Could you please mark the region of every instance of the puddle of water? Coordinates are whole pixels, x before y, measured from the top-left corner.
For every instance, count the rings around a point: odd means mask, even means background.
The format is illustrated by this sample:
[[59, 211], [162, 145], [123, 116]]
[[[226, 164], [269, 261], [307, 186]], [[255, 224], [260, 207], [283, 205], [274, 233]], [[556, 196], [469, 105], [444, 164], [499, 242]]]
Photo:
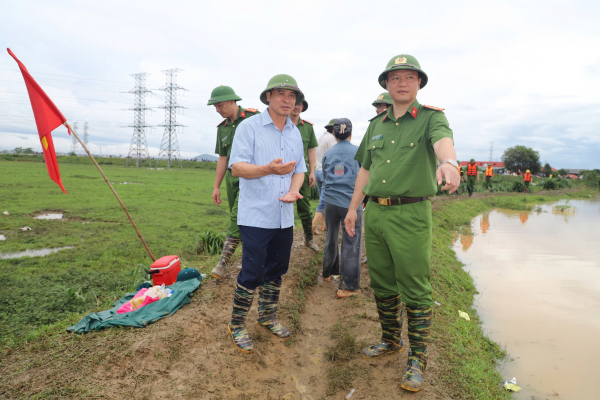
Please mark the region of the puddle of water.
[[0, 241], [5, 241], [6, 239], [6, 237], [4, 235], [0, 234]]
[[61, 213], [50, 213], [46, 214], [43, 214], [36, 217], [33, 219], [41, 219], [48, 220], [61, 219], [63, 218], [63, 214]]
[[123, 182], [119, 184], [125, 184], [125, 185], [129, 184], [133, 184], [144, 185], [144, 183], [138, 182]]
[[73, 248], [75, 246], [67, 246], [65, 247], [49, 249], [27, 250], [22, 252], [10, 253], [0, 253], [0, 259], [8, 259], [19, 258], [27, 256], [31, 257], [44, 256], [66, 249]]
[[514, 361], [506, 362], [501, 371], [507, 381], [516, 376], [518, 385], [524, 388], [513, 398], [518, 399], [544, 398], [579, 399], [599, 398], [600, 381], [597, 377], [597, 356], [600, 352], [600, 342], [593, 339], [600, 336], [600, 230], [600, 200], [562, 201], [559, 206], [543, 205], [532, 212], [496, 210], [481, 215], [472, 221], [471, 229], [464, 229], [456, 233], [453, 247], [459, 259], [467, 265], [465, 269], [471, 274], [480, 293], [474, 300], [487, 335], [506, 349]]

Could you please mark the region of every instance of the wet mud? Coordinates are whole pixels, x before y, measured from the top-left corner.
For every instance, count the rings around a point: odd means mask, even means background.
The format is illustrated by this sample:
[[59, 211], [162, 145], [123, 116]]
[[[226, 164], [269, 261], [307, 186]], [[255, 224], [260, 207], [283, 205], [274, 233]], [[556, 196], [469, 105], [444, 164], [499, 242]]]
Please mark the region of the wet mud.
[[600, 336], [600, 231], [600, 199], [590, 200], [574, 200], [536, 207], [532, 212], [496, 210], [482, 214], [473, 220], [471, 226], [455, 233], [454, 250], [473, 278], [480, 294], [474, 300], [483, 323], [483, 328], [490, 338], [507, 349], [509, 357], [500, 370], [506, 379], [517, 378], [517, 384], [523, 388], [514, 399], [599, 399], [600, 382], [597, 378], [597, 358], [600, 353], [600, 342], [594, 339]]

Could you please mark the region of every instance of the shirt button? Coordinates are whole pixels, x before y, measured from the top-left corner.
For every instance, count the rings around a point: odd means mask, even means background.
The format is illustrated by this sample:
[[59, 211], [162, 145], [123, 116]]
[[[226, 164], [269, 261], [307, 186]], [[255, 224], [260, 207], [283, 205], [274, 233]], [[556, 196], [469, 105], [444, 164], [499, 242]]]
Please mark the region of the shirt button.
[[386, 183], [386, 181], [384, 180], [381, 182]]
[[387, 160], [387, 163], [390, 163], [390, 160]]
[[391, 141], [392, 144], [396, 143], [394, 142], [396, 141]]
[[410, 145], [412, 148], [413, 144], [413, 143], [411, 143]]
[[400, 125], [398, 124], [400, 123], [396, 123], [396, 126]]
[[232, 127], [235, 127], [235, 125], [232, 125]]
[[374, 149], [376, 146], [373, 146]]

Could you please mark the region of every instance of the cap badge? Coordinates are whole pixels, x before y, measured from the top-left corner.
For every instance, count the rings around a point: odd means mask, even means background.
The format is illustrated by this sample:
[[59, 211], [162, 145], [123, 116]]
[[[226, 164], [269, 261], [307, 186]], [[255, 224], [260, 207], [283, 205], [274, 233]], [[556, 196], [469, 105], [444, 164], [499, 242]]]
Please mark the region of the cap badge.
[[383, 95], [379, 95], [381, 96], [378, 96], [377, 100], [381, 100], [385, 97]]
[[407, 59], [404, 57], [399, 57], [395, 60], [394, 64], [405, 64], [407, 63]]

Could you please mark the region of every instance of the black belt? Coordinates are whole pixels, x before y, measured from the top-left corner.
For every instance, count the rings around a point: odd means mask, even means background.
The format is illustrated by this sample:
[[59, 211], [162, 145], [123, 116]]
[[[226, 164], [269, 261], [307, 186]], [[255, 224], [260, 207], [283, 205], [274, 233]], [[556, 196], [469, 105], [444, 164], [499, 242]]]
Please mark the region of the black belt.
[[429, 199], [429, 197], [410, 197], [392, 198], [386, 197], [388, 198], [369, 196], [370, 200], [384, 206], [393, 205], [397, 205], [410, 204], [423, 201]]

